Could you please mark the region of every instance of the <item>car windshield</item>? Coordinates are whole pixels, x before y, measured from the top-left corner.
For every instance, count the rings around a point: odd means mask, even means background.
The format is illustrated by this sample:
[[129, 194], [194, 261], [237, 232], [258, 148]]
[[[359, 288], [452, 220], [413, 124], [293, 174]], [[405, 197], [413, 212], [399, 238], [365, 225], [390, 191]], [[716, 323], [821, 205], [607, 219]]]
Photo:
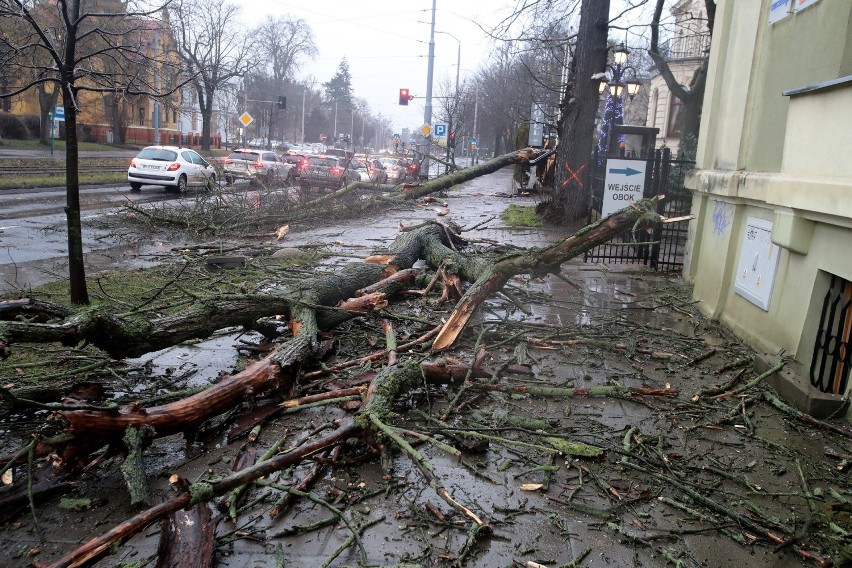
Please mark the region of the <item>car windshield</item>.
[[259, 155], [257, 153], [247, 152], [232, 152], [229, 157], [229, 159], [235, 160], [256, 161]]
[[177, 157], [177, 153], [171, 150], [155, 148], [145, 148], [138, 154], [137, 158], [146, 160], [161, 161], [175, 161]]
[[310, 166], [317, 166], [334, 167], [338, 165], [338, 161], [333, 158], [324, 158], [321, 157], [317, 158], [310, 158]]
[[351, 167], [354, 169], [367, 169], [367, 163], [364, 162], [359, 160], [353, 160], [351, 163]]

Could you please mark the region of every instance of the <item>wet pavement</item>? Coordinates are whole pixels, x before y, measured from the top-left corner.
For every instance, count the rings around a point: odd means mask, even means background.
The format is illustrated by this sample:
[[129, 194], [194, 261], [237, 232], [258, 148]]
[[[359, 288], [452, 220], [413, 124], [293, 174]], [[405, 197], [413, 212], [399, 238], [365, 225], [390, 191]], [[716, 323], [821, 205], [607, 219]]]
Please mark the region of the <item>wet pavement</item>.
[[[678, 390], [678, 396], [636, 398], [540, 396], [498, 393], [463, 396], [469, 408], [449, 416], [446, 426], [504, 437], [526, 436], [540, 445], [550, 436], [607, 449], [604, 457], [591, 459], [554, 456], [517, 445], [494, 443], [456, 459], [427, 444], [419, 447], [452, 495], [488, 520], [495, 532], [466, 549], [467, 527], [433, 491], [407, 459], [397, 456], [391, 473], [382, 470], [376, 457], [356, 466], [329, 468], [311, 492], [342, 509], [352, 522], [375, 523], [364, 531], [362, 542], [369, 566], [404, 566], [537, 567], [580, 566], [787, 567], [816, 565], [798, 558], [792, 545], [776, 552], [765, 536], [699, 503], [687, 490], [696, 490], [733, 511], [788, 535], [800, 530], [811, 514], [802, 493], [801, 468], [824, 513], [842, 531], [852, 531], [850, 481], [824, 449], [831, 446], [834, 456], [852, 453], [850, 441], [786, 419], [768, 405], [736, 396], [692, 401], [700, 391], [728, 383], [743, 367], [724, 368], [753, 354], [725, 330], [692, 310], [689, 288], [676, 276], [628, 266], [585, 265], [579, 258], [565, 264], [561, 275], [537, 279], [517, 277], [507, 287], [508, 295], [491, 299], [474, 321], [465, 343], [451, 354], [468, 361], [478, 332], [488, 349], [488, 368], [502, 369], [499, 382], [510, 386], [580, 388], [616, 386]], [[351, 534], [341, 522], [293, 536], [290, 529], [330, 517], [328, 507], [301, 500], [274, 519], [269, 514], [281, 491], [260, 487], [252, 492], [236, 523], [219, 518], [214, 566], [242, 567], [321, 566]], [[57, 497], [37, 506], [37, 515], [46, 539], [41, 542], [27, 514], [0, 529], [0, 546], [10, 552], [0, 566], [25, 566], [35, 559], [44, 562], [131, 516], [118, 460], [111, 460], [80, 477], [70, 495], [92, 499], [90, 507], [80, 511], [61, 510]], [[240, 449], [254, 445], [260, 453], [282, 436], [292, 442], [303, 432], [346, 413], [331, 405], [270, 420], [255, 443], [227, 443], [222, 432], [213, 428], [190, 443], [177, 435], [159, 440], [145, 453], [155, 502], [173, 495], [166, 478], [174, 472], [191, 481], [228, 475]], [[511, 229], [498, 216], [507, 205], [535, 205], [535, 198], [513, 196], [510, 168], [462, 185], [444, 197], [453, 220], [466, 227], [482, 226], [464, 236], [525, 247], [544, 245], [567, 236], [562, 229]], [[294, 227], [281, 246], [325, 244], [335, 255], [327, 263], [348, 262], [385, 249], [403, 227], [437, 217], [434, 204], [415, 208], [405, 207], [327, 227]], [[186, 376], [181, 388], [216, 379], [213, 371], [235, 364], [237, 332], [143, 357], [160, 372]], [[154, 566], [160, 530], [155, 524], [97, 565], [101, 566]], [[399, 424], [426, 431], [433, 427], [416, 414], [415, 407], [439, 417], [455, 391], [431, 388], [414, 394], [411, 401], [396, 408]], [[301, 479], [307, 465], [275, 474], [269, 480], [285, 486]], [[330, 566], [358, 566], [358, 547], [348, 548]], [[820, 552], [825, 541], [805, 535], [806, 549]], [[514, 421], [519, 418], [544, 420], [545, 431]], [[426, 512], [433, 505], [445, 518]], [[702, 510], [703, 521], [690, 511]]]

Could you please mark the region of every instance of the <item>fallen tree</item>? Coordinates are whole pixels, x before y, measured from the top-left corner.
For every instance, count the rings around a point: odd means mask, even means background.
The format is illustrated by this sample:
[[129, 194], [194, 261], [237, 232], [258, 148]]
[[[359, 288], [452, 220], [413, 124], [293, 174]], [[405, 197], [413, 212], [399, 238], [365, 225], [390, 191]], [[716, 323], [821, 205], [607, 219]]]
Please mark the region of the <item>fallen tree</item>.
[[[537, 416], [507, 416], [500, 429], [483, 427], [484, 418], [473, 411], [462, 426], [448, 419], [489, 396], [554, 398], [597, 397], [648, 406], [655, 415], [667, 416], [656, 404], [676, 405], [677, 388], [611, 385], [575, 387], [566, 385], [494, 384], [504, 371], [531, 374], [523, 338], [531, 349], [561, 349], [567, 346], [609, 347], [633, 361], [636, 354], [668, 355], [670, 368], [676, 369], [677, 354], [624, 341], [570, 335], [565, 325], [522, 327], [506, 335], [522, 339], [512, 357], [490, 368], [483, 363], [489, 357], [478, 337], [468, 365], [450, 355], [426, 359], [426, 354], [402, 355], [412, 349], [445, 351], [457, 346], [475, 313], [508, 284], [513, 275], [558, 273], [560, 264], [617, 233], [657, 221], [654, 200], [647, 200], [609, 217], [552, 246], [497, 255], [471, 254], [451, 224], [435, 222], [405, 229], [385, 253], [322, 274], [296, 279], [262, 294], [238, 295], [194, 294], [188, 308], [148, 319], [144, 310], [119, 312], [84, 310], [71, 315], [42, 306], [60, 321], [46, 322], [28, 311], [32, 321], [1, 322], [2, 338], [11, 349], [19, 342], [43, 340], [76, 344], [90, 342], [118, 356], [208, 336], [215, 327], [235, 325], [264, 330], [272, 337], [272, 316], [290, 331], [261, 359], [196, 394], [163, 404], [108, 407], [70, 403], [52, 406], [62, 435], [49, 440], [42, 436], [4, 465], [23, 463], [41, 447], [57, 453], [50, 461], [71, 471], [125, 452], [144, 471], [143, 445], [171, 433], [193, 433], [201, 423], [232, 409], [242, 409], [239, 429], [245, 436], [271, 417], [324, 405], [352, 410], [355, 415], [315, 428], [314, 435], [284, 447], [278, 439], [255, 465], [245, 465], [226, 476], [192, 483], [178, 477], [171, 478], [177, 493], [55, 560], [38, 566], [80, 566], [90, 564], [154, 522], [164, 521], [164, 535], [174, 534], [174, 527], [198, 522], [197, 545], [181, 543], [176, 552], [163, 550], [161, 559], [195, 547], [209, 555], [210, 519], [203, 504], [252, 486], [273, 487], [290, 498], [309, 499], [332, 512], [331, 524], [345, 527], [352, 534], [341, 546], [360, 546], [360, 531], [373, 520], [346, 515], [331, 503], [309, 493], [310, 484], [326, 466], [343, 467], [360, 459], [403, 454], [419, 473], [419, 477], [445, 504], [443, 511], [432, 503], [426, 510], [446, 527], [462, 527], [465, 537], [458, 564], [495, 525], [495, 514], [463, 493], [455, 493], [418, 444], [455, 458], [491, 445], [539, 455], [528, 466], [543, 475], [541, 483], [524, 484], [523, 491], [547, 491], [559, 466], [558, 455], [566, 456], [566, 466], [577, 458], [603, 459], [606, 453], [626, 456], [622, 468], [643, 467], [643, 480], [679, 480], [694, 473], [654, 435], [644, 435], [636, 425], [625, 432], [623, 446], [571, 439], [580, 422], [558, 432]], [[440, 286], [457, 303], [438, 330], [438, 318], [413, 315], [394, 322], [416, 322], [417, 337], [399, 344], [387, 309]], [[359, 323], [373, 327], [381, 316], [386, 348], [332, 365], [324, 365], [330, 330]], [[616, 501], [610, 509], [592, 509], [571, 501], [572, 496], [544, 495], [560, 506], [609, 519], [623, 506], [638, 507], [645, 498], [632, 496], [633, 489], [591, 474], [588, 466], [574, 464], [606, 498]], [[452, 384], [457, 391], [439, 415], [400, 414], [400, 402], [436, 384]], [[790, 525], [759, 518], [744, 526], [748, 538], [790, 540], [798, 554], [824, 560], [819, 547], [807, 547]], [[712, 499], [702, 503], [717, 517], [711, 518], [734, 538], [743, 536], [731, 528], [746, 517]], [[312, 461], [310, 472], [288, 484], [267, 477], [306, 460]], [[359, 367], [368, 361], [387, 363], [377, 372], [359, 372], [343, 380], [340, 370]], [[683, 338], [689, 368], [708, 358]], [[619, 524], [610, 530], [648, 546], [649, 540]], [[143, 432], [137, 452], [124, 440], [129, 431]], [[511, 428], [529, 435], [529, 439], [509, 438]], [[697, 514], [693, 506], [671, 499], [670, 507], [682, 506]], [[236, 523], [238, 508], [229, 508], [227, 517]], [[506, 340], [490, 340], [489, 353]], [[541, 338], [529, 337], [531, 328], [540, 330]], [[655, 555], [671, 554], [667, 549], [653, 548]], [[671, 417], [694, 411], [680, 407]], [[426, 260], [424, 268], [412, 268], [419, 259]], [[262, 405], [268, 395], [277, 402]]]

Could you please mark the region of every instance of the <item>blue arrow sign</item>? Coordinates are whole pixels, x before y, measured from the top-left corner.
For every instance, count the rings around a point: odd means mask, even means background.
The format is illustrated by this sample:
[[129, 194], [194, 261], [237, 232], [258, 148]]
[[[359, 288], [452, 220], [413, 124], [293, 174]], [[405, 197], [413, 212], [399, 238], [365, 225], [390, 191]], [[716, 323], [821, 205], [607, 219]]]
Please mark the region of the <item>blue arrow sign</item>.
[[639, 170], [627, 167], [623, 169], [619, 169], [613, 168], [609, 169], [609, 173], [615, 174], [619, 174], [624, 175], [629, 177], [633, 175], [643, 173]]

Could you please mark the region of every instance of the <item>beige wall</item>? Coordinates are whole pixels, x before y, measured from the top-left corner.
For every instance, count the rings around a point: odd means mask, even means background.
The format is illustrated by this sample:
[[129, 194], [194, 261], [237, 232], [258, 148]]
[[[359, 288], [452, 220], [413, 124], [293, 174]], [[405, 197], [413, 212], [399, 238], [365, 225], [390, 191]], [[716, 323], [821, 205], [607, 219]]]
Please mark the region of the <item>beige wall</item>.
[[[852, 192], [852, 80], [844, 80], [852, 66], [850, 35], [852, 18], [852, 1], [823, 0], [774, 24], [768, 24], [769, 0], [748, 2], [719, 0], [699, 143], [696, 169], [687, 181], [693, 192], [693, 212], [684, 275], [694, 283], [694, 293], [705, 313], [720, 320], [757, 348], [773, 353], [783, 350], [808, 368], [829, 273], [852, 282]], [[779, 248], [778, 263], [768, 311], [756, 306], [735, 292], [734, 279], [743, 244], [747, 217], [755, 217], [773, 222], [772, 240]], [[831, 81], [836, 84], [785, 96], [782, 92]]]

